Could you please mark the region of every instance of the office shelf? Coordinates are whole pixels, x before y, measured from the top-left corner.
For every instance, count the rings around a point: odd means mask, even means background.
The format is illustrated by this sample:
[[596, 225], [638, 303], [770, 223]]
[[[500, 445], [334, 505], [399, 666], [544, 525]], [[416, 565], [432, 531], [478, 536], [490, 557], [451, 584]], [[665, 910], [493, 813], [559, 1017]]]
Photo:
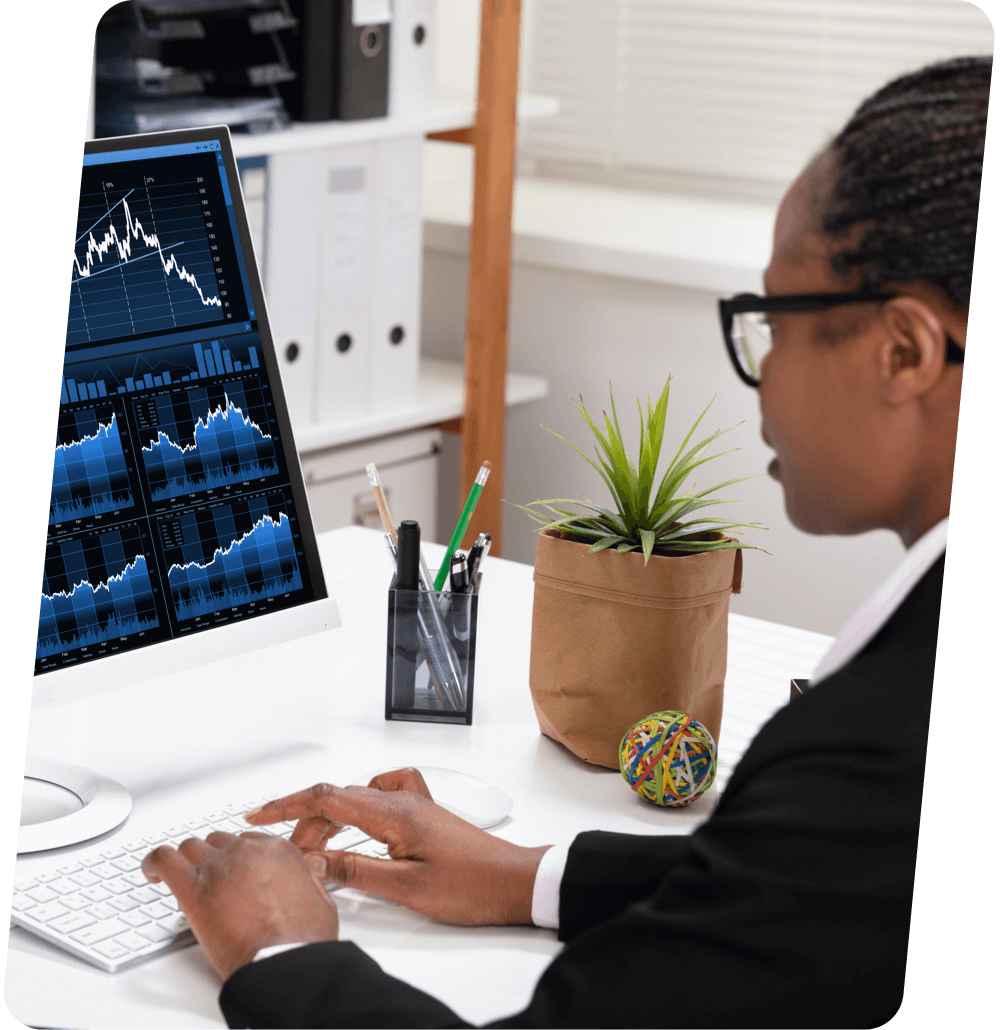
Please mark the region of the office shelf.
[[[435, 108], [418, 114], [353, 121], [337, 121], [313, 123], [294, 123], [286, 129], [256, 134], [232, 134], [233, 153], [238, 158], [266, 155], [313, 148], [346, 145], [394, 137], [420, 135], [463, 129], [473, 124], [476, 116], [475, 100], [469, 96], [442, 94]], [[521, 94], [518, 99], [517, 118], [523, 120], [545, 117], [558, 113], [558, 102], [555, 98], [530, 94]]]
[[[343, 420], [294, 428], [297, 449], [302, 454], [372, 438], [452, 421], [462, 417], [464, 397], [463, 367], [461, 363], [423, 357], [420, 363], [417, 405], [362, 415]], [[548, 381], [542, 377], [508, 372], [506, 383], [506, 406], [518, 405], [547, 397], [549, 390]]]

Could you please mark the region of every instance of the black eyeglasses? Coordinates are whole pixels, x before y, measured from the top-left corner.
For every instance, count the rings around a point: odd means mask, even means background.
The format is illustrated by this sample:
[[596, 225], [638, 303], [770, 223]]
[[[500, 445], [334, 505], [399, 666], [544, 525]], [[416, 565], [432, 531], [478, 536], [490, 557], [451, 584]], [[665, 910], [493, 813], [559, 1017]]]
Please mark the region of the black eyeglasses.
[[[741, 380], [751, 387], [758, 387], [761, 362], [773, 345], [771, 327], [764, 316], [774, 313], [803, 313], [819, 311], [846, 304], [884, 302], [900, 295], [894, 293], [872, 292], [824, 293], [763, 297], [751, 294], [743, 294], [719, 301], [720, 318], [727, 351]], [[946, 339], [946, 362], [956, 364], [964, 363], [964, 352], [949, 335]]]

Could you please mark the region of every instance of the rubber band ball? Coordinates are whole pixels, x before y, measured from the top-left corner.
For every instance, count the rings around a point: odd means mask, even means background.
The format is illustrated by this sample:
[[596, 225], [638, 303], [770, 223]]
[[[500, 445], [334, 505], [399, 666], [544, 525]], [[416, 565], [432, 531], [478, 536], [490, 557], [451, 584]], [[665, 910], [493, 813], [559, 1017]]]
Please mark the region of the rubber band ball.
[[620, 747], [620, 767], [623, 776], [635, 793], [648, 802], [660, 806], [684, 808], [710, 787], [715, 778], [717, 766], [717, 746], [712, 734], [698, 721], [679, 711], [665, 711], [652, 714], [632, 726], [623, 737]]

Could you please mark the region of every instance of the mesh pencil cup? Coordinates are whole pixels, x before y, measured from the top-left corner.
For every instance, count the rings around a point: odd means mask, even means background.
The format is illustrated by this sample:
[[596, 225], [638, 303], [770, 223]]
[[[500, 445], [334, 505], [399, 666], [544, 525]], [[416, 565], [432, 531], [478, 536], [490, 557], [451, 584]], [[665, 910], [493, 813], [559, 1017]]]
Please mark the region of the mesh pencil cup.
[[400, 590], [395, 588], [395, 577], [388, 592], [388, 621], [385, 720], [419, 721], [470, 725], [472, 720], [475, 654], [478, 607], [478, 587], [467, 593]]

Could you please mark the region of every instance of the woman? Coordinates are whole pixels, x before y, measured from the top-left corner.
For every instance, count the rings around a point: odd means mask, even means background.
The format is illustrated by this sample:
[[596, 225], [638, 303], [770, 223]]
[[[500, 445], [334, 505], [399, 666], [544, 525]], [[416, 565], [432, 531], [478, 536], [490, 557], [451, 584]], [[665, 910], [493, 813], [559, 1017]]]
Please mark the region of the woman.
[[[497, 1026], [879, 1026], [893, 1016], [902, 997], [944, 557], [991, 65], [990, 59], [965, 59], [936, 65], [891, 83], [867, 101], [789, 190], [780, 207], [764, 297], [722, 302], [723, 330], [738, 373], [760, 391], [763, 437], [778, 454], [769, 471], [782, 483], [790, 519], [808, 532], [853, 534], [884, 526], [898, 533], [909, 550], [900, 567], [846, 625], [807, 691], [768, 722], [742, 758], [712, 816], [690, 837], [638, 837], [598, 832], [580, 834], [570, 848], [520, 848], [476, 830], [434, 805], [412, 770], [380, 777], [373, 790], [321, 786], [271, 804], [248, 818], [258, 824], [298, 818], [294, 849], [276, 838], [217, 836], [155, 851], [143, 863], [148, 876], [168, 882], [225, 983], [220, 1002], [231, 1026], [466, 1025], [440, 1002], [388, 976], [353, 944], [337, 942], [337, 913], [309, 874], [367, 889], [446, 922], [556, 925], [566, 946], [542, 976], [528, 1009]], [[322, 850], [335, 822], [358, 824], [390, 845], [391, 862]]]

